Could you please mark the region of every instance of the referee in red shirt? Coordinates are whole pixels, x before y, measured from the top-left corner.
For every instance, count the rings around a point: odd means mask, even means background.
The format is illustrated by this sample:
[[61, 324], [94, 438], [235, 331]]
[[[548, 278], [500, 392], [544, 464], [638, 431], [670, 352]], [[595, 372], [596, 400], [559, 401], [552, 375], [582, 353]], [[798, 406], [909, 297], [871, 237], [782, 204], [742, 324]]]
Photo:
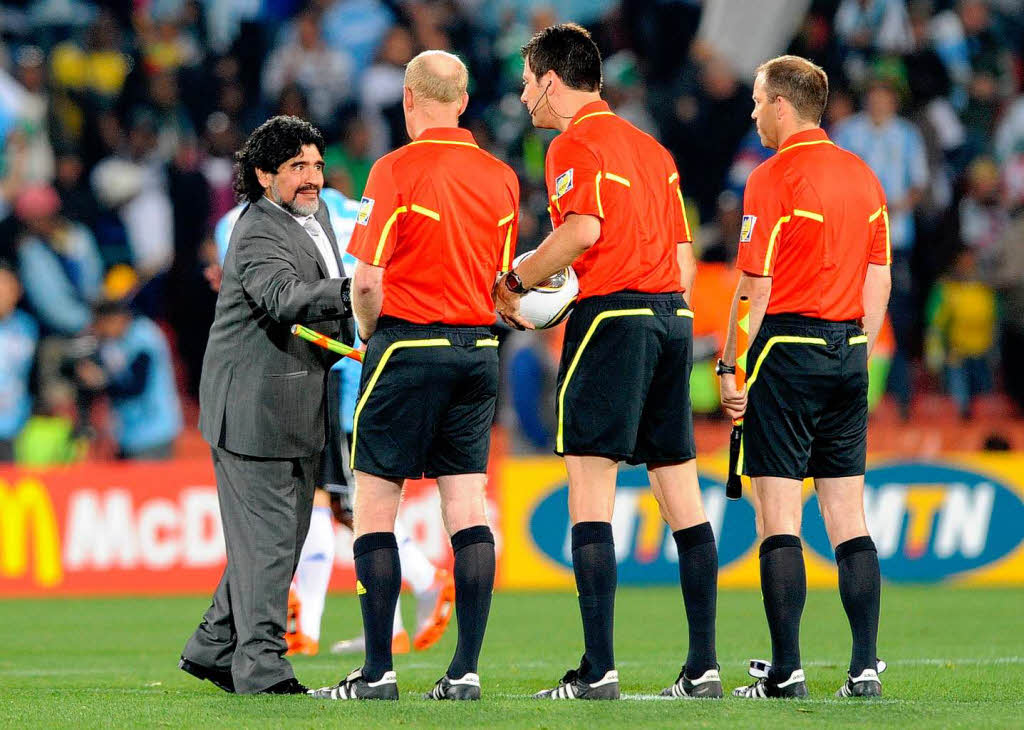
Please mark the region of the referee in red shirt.
[[613, 624], [616, 566], [611, 522], [619, 462], [646, 465], [652, 490], [678, 546], [681, 584], [689, 628], [689, 652], [682, 672], [662, 694], [674, 697], [722, 697], [715, 651], [715, 619], [718, 559], [714, 535], [704, 513], [696, 473], [689, 380], [692, 363], [692, 313], [683, 297], [692, 287], [696, 269], [676, 166], [668, 152], [652, 138], [613, 113], [600, 96], [602, 74], [599, 50], [586, 29], [566, 23], [541, 30], [524, 47], [523, 100], [535, 126], [560, 130], [546, 154], [546, 177], [554, 231], [534, 254], [496, 285], [498, 312], [512, 325], [527, 326], [518, 316], [520, 294], [565, 266], [573, 264], [580, 281], [580, 298], [567, 324], [558, 378], [556, 452], [564, 456], [569, 479], [569, 511], [572, 522], [572, 555], [584, 631], [585, 653], [579, 667], [569, 671], [558, 685], [535, 696], [554, 699], [618, 699], [618, 674], [614, 667]]
[[519, 185], [510, 167], [480, 148], [469, 131], [458, 128], [458, 119], [468, 104], [466, 68], [454, 54], [426, 50], [406, 67], [403, 107], [411, 143], [377, 160], [371, 171], [348, 250], [358, 259], [352, 289], [353, 309], [366, 350], [353, 426], [351, 456], [356, 481], [353, 550], [366, 644], [365, 664], [336, 685], [312, 693], [324, 699], [398, 699], [398, 688], [391, 655], [392, 624], [402, 579], [394, 527], [405, 478], [437, 477], [443, 516], [453, 547], [458, 643], [452, 663], [427, 697], [433, 699], [473, 700], [481, 697], [477, 665], [488, 616], [495, 573], [494, 539], [485, 515], [486, 473], [498, 378], [497, 340], [491, 328], [495, 319], [491, 291], [496, 275], [508, 269], [517, 232]]
[[[880, 593], [880, 575], [876, 549], [866, 527], [863, 505], [867, 423], [867, 360], [882, 323], [889, 295], [891, 253], [886, 202], [881, 186], [869, 167], [854, 155], [836, 147], [818, 125], [827, 101], [828, 83], [825, 71], [803, 58], [783, 55], [760, 66], [755, 80], [753, 117], [763, 145], [779, 151], [751, 173], [746, 188], [737, 266], [742, 272], [732, 309], [731, 322], [720, 371], [723, 406], [730, 417], [745, 417], [740, 468], [751, 477], [758, 524], [762, 593], [772, 641], [772, 662], [751, 662], [752, 685], [734, 690], [736, 696], [755, 698], [808, 696], [799, 653], [799, 625], [806, 594], [806, 578], [800, 537], [803, 479], [813, 477], [828, 535], [835, 550], [841, 598], [853, 633], [853, 651], [847, 679], [837, 697], [881, 695], [876, 647]], [[750, 346], [746, 362], [749, 377], [744, 391], [738, 391], [734, 376], [736, 303], [742, 294], [750, 297]]]

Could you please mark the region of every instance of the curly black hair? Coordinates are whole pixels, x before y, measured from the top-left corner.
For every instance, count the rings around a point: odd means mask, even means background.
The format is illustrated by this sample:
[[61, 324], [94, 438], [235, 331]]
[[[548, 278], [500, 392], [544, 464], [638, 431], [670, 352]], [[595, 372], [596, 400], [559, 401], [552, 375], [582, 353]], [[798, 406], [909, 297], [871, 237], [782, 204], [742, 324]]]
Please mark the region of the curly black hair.
[[264, 189], [261, 185], [256, 174], [257, 169], [274, 174], [284, 162], [300, 154], [302, 146], [314, 144], [322, 155], [325, 147], [323, 136], [315, 126], [297, 117], [280, 115], [273, 117], [262, 124], [250, 135], [243, 146], [235, 155], [234, 191], [239, 202], [255, 202], [264, 195]]

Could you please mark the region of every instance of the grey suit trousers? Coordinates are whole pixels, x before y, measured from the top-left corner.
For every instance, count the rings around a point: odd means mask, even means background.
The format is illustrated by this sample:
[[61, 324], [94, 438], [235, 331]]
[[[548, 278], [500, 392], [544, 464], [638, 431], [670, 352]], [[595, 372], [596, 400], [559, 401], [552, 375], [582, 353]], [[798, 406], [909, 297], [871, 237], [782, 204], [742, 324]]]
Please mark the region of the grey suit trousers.
[[291, 665], [283, 656], [286, 650], [284, 638], [289, 588], [309, 526], [315, 484], [319, 468], [319, 456], [288, 459], [269, 459], [243, 456], [212, 446], [222, 524], [228, 551], [226, 568], [203, 620], [186, 644], [183, 656], [196, 664], [215, 669], [231, 671], [237, 694], [253, 694], [294, 676]]

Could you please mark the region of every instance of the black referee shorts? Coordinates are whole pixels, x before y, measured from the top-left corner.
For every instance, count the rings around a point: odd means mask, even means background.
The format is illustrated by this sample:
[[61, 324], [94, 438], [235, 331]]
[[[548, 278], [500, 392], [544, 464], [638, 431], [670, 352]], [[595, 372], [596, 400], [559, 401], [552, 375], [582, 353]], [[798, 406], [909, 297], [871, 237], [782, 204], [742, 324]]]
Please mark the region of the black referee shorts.
[[828, 478], [863, 475], [865, 471], [867, 420], [867, 339], [860, 327], [854, 322], [834, 322], [791, 314], [767, 315], [748, 353], [748, 404], [743, 427], [742, 472], [750, 476], [771, 476], [802, 480], [806, 477]]
[[689, 381], [692, 364], [693, 314], [680, 293], [655, 294], [626, 291], [584, 299], [575, 308], [567, 323], [556, 393], [556, 453], [563, 455], [594, 455], [634, 464], [661, 463], [691, 460], [695, 455]]
[[352, 434], [352, 469], [388, 478], [420, 478], [486, 472], [498, 382], [498, 342], [490, 328], [414, 324], [385, 316], [367, 344]]

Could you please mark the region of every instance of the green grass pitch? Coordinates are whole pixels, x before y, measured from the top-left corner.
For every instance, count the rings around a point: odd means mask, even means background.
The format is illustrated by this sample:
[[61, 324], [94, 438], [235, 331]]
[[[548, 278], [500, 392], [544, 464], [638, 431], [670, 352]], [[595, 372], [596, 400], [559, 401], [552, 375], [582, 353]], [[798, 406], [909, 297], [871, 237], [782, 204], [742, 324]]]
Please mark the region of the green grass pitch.
[[[527, 695], [557, 680], [581, 653], [579, 619], [573, 594], [496, 594], [481, 666], [484, 697], [480, 703], [431, 703], [419, 698], [445, 669], [455, 642], [454, 626], [433, 649], [396, 658], [402, 700], [397, 703], [322, 702], [300, 697], [229, 696], [175, 668], [180, 648], [206, 608], [207, 598], [7, 600], [0, 603], [0, 726], [149, 727], [468, 727], [477, 726], [555, 728], [722, 726], [781, 728], [791, 726], [1024, 727], [1024, 590], [885, 587], [879, 652], [889, 663], [882, 700], [853, 702], [831, 699], [844, 674], [849, 651], [848, 627], [836, 592], [811, 591], [803, 618], [802, 649], [812, 699], [805, 701], [671, 701], [652, 697], [675, 678], [685, 650], [686, 634], [679, 591], [668, 588], [621, 588], [616, 602], [617, 661], [625, 699], [617, 703], [565, 703], [530, 700]], [[769, 642], [759, 594], [755, 591], [727, 591], [719, 596], [718, 653], [727, 690], [746, 680], [746, 659], [769, 656]], [[332, 683], [359, 663], [361, 658], [324, 654], [293, 660], [298, 678], [312, 687]], [[358, 631], [358, 606], [354, 595], [331, 595], [324, 621], [324, 645]]]

